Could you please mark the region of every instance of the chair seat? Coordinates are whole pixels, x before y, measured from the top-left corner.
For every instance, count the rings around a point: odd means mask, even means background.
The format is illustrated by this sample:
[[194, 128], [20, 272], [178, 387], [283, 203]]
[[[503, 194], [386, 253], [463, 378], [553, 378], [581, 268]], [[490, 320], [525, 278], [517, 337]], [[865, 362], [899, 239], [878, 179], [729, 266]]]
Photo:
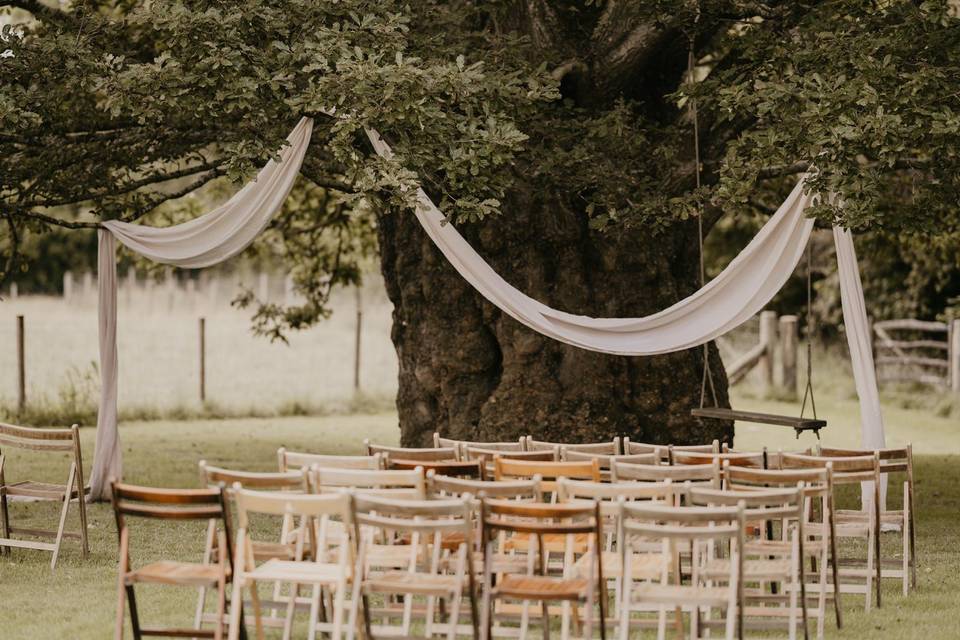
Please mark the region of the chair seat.
[[245, 573], [246, 578], [263, 581], [293, 582], [311, 584], [325, 584], [337, 582], [343, 577], [349, 579], [352, 571], [349, 566], [342, 568], [337, 564], [306, 561], [292, 561], [277, 559], [271, 559], [258, 566], [253, 570]]
[[521, 599], [540, 600], [582, 600], [593, 586], [590, 580], [579, 578], [570, 579], [556, 578], [547, 576], [507, 575], [491, 590], [495, 596]]
[[[151, 563], [128, 573], [125, 577], [124, 582], [129, 585], [136, 583], [152, 583], [172, 585], [205, 586], [212, 586], [216, 585], [221, 574], [221, 565], [213, 564], [191, 563], [164, 560]], [[225, 570], [228, 579], [230, 573], [229, 566]]]
[[[22, 496], [50, 500], [63, 500], [66, 492], [66, 485], [40, 482], [26, 480], [19, 482], [2, 486], [8, 496]], [[76, 497], [80, 494], [75, 487], [71, 493], [71, 497]], [[85, 487], [84, 494], [89, 493], [89, 487]]]
[[[744, 577], [748, 579], [773, 580], [788, 580], [791, 573], [791, 562], [789, 558], [781, 559], [745, 559], [744, 564]], [[707, 562], [702, 569], [702, 575], [706, 577], [731, 576], [731, 563], [729, 559], [715, 559]]]
[[[371, 565], [378, 567], [405, 567], [410, 563], [411, 557], [411, 546], [407, 544], [393, 544], [389, 545], [381, 544], [368, 545], [366, 551], [366, 561]], [[423, 551], [423, 547], [419, 545], [416, 551], [416, 558], [422, 559]]]
[[697, 604], [707, 606], [722, 606], [728, 603], [731, 596], [730, 591], [727, 587], [712, 587], [681, 585], [663, 585], [656, 583], [646, 583], [642, 584], [635, 584], [631, 589], [631, 600], [638, 603], [663, 603], [667, 604], [682, 603]]
[[[641, 554], [634, 554], [631, 559], [631, 566], [632, 580], [642, 580], [658, 578], [664, 569], [669, 567], [670, 562], [668, 557], [659, 553], [645, 553]], [[622, 576], [623, 569], [620, 552], [606, 551], [601, 553], [603, 574], [606, 579], [618, 578]], [[576, 561], [574, 569], [577, 576], [589, 578], [588, 573], [591, 560], [590, 555], [585, 555]], [[596, 565], [593, 572], [596, 577]]]
[[[567, 540], [569, 537], [573, 537], [573, 551], [576, 553], [582, 553], [587, 549], [590, 534], [584, 533], [576, 534], [545, 534], [542, 536], [544, 546], [548, 552], [562, 553], [566, 550]], [[503, 547], [504, 550], [521, 550], [525, 551], [529, 549], [531, 533], [516, 533], [505, 540]], [[536, 543], [534, 545], [536, 549]]]
[[445, 595], [460, 591], [463, 587], [463, 581], [455, 576], [396, 571], [383, 573], [364, 581], [363, 590], [368, 593], [407, 593], [425, 595]]

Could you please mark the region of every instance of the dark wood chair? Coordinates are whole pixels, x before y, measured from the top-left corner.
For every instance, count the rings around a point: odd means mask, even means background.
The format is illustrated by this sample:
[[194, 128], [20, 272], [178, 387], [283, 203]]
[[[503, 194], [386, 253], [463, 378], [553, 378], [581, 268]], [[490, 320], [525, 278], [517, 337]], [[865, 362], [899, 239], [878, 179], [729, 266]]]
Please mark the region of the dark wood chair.
[[[119, 537], [119, 563], [117, 611], [114, 638], [118, 640], [123, 638], [125, 609], [129, 604], [130, 618], [134, 636], [138, 640], [144, 636], [183, 637], [192, 638], [209, 637], [221, 640], [225, 637], [225, 626], [227, 585], [233, 574], [233, 553], [225, 493], [222, 487], [211, 489], [165, 489], [123, 484], [111, 480], [112, 501]], [[133, 569], [130, 558], [130, 535], [127, 518], [146, 518], [179, 522], [195, 520], [217, 520], [223, 524], [218, 533], [217, 562], [197, 563], [163, 559]], [[214, 629], [148, 628], [141, 626], [137, 606], [134, 587], [138, 584], [156, 584], [196, 588], [203, 587], [217, 590], [217, 612]], [[236, 606], [243, 607], [239, 601]]]
[[[606, 639], [606, 590], [601, 558], [602, 524], [599, 503], [582, 501], [559, 504], [537, 503], [512, 500], [498, 500], [482, 499], [481, 504], [482, 535], [484, 554], [484, 571], [483, 576], [484, 596], [482, 615], [487, 638], [491, 638], [494, 614], [492, 607], [494, 602], [505, 599], [541, 602], [543, 638], [549, 639], [550, 602], [562, 602], [562, 625], [565, 638], [570, 624], [571, 605], [583, 605], [583, 638], [593, 638], [593, 606], [599, 603], [599, 630], [601, 640]], [[498, 573], [498, 579], [494, 582], [495, 545], [501, 532], [509, 536], [536, 539], [536, 573]], [[575, 576], [574, 562], [564, 563], [563, 575], [551, 575], [548, 560], [548, 549], [544, 539], [548, 537], [566, 537], [565, 556], [573, 557], [577, 537], [588, 536], [590, 541], [583, 552], [594, 559], [584, 578]]]

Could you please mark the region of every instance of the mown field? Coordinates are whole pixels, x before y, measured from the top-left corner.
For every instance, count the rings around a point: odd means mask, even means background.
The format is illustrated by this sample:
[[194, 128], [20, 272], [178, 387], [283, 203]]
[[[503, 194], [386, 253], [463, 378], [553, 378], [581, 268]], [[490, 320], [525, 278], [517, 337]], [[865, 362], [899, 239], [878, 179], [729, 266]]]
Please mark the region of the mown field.
[[[960, 430], [955, 421], [934, 418], [923, 412], [895, 408], [888, 412], [890, 442], [914, 442], [917, 446], [917, 491], [919, 519], [919, 589], [906, 599], [899, 594], [899, 585], [889, 581], [884, 590], [884, 608], [864, 616], [860, 599], [845, 598], [846, 626], [841, 633], [827, 625], [827, 638], [881, 638], [923, 640], [959, 637], [953, 614], [960, 603], [960, 552], [956, 523], [960, 508]], [[278, 446], [331, 453], [359, 452], [364, 436], [380, 442], [396, 442], [398, 433], [395, 413], [368, 415], [125, 423], [121, 428], [127, 480], [138, 483], [187, 487], [198, 486], [197, 463], [201, 458], [225, 466], [259, 470], [275, 469], [275, 452]], [[76, 545], [68, 543], [55, 572], [49, 570], [47, 554], [19, 551], [0, 558], [0, 636], [5, 640], [60, 638], [99, 640], [109, 635], [114, 618], [117, 549], [116, 532], [109, 506], [98, 504], [91, 506], [92, 556], [84, 562]], [[199, 557], [203, 537], [198, 526], [173, 527], [145, 522], [134, 531], [134, 562], [166, 555], [190, 560]], [[142, 617], [149, 623], [190, 623], [195, 599], [193, 591], [168, 588], [147, 588], [141, 598]], [[25, 477], [57, 479], [53, 471], [64, 463], [60, 459], [12, 454], [8, 461], [8, 480]], [[737, 444], [741, 448], [808, 445], [806, 436], [800, 443], [784, 432], [740, 427]], [[23, 525], [44, 525], [57, 517], [54, 506], [15, 504], [12, 515]], [[829, 444], [856, 444], [855, 422], [837, 423], [823, 433]], [[823, 415], [847, 416], [855, 413], [855, 405], [824, 399]], [[740, 399], [744, 407], [785, 410], [793, 406]], [[88, 460], [92, 455], [93, 430], [84, 430], [82, 436]]]

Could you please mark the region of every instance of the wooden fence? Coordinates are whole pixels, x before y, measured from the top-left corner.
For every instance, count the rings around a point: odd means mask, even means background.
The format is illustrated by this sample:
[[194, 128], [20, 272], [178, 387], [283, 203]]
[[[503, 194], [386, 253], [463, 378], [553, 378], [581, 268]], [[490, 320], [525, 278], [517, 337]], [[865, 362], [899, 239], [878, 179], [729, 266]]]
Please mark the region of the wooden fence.
[[915, 382], [960, 392], [960, 320], [956, 319], [949, 323], [911, 319], [896, 319], [873, 323], [873, 346], [878, 382]]

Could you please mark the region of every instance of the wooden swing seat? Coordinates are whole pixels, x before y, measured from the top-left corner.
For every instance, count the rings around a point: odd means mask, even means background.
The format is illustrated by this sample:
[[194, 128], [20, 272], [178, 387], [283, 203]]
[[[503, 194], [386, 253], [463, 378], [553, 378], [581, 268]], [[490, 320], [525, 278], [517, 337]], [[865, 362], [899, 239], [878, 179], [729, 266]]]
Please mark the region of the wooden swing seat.
[[701, 418], [739, 421], [789, 427], [794, 429], [798, 437], [804, 431], [813, 431], [819, 440], [819, 430], [827, 425], [826, 420], [761, 413], [717, 407], [713, 408], [696, 408], [691, 410], [691, 415]]

